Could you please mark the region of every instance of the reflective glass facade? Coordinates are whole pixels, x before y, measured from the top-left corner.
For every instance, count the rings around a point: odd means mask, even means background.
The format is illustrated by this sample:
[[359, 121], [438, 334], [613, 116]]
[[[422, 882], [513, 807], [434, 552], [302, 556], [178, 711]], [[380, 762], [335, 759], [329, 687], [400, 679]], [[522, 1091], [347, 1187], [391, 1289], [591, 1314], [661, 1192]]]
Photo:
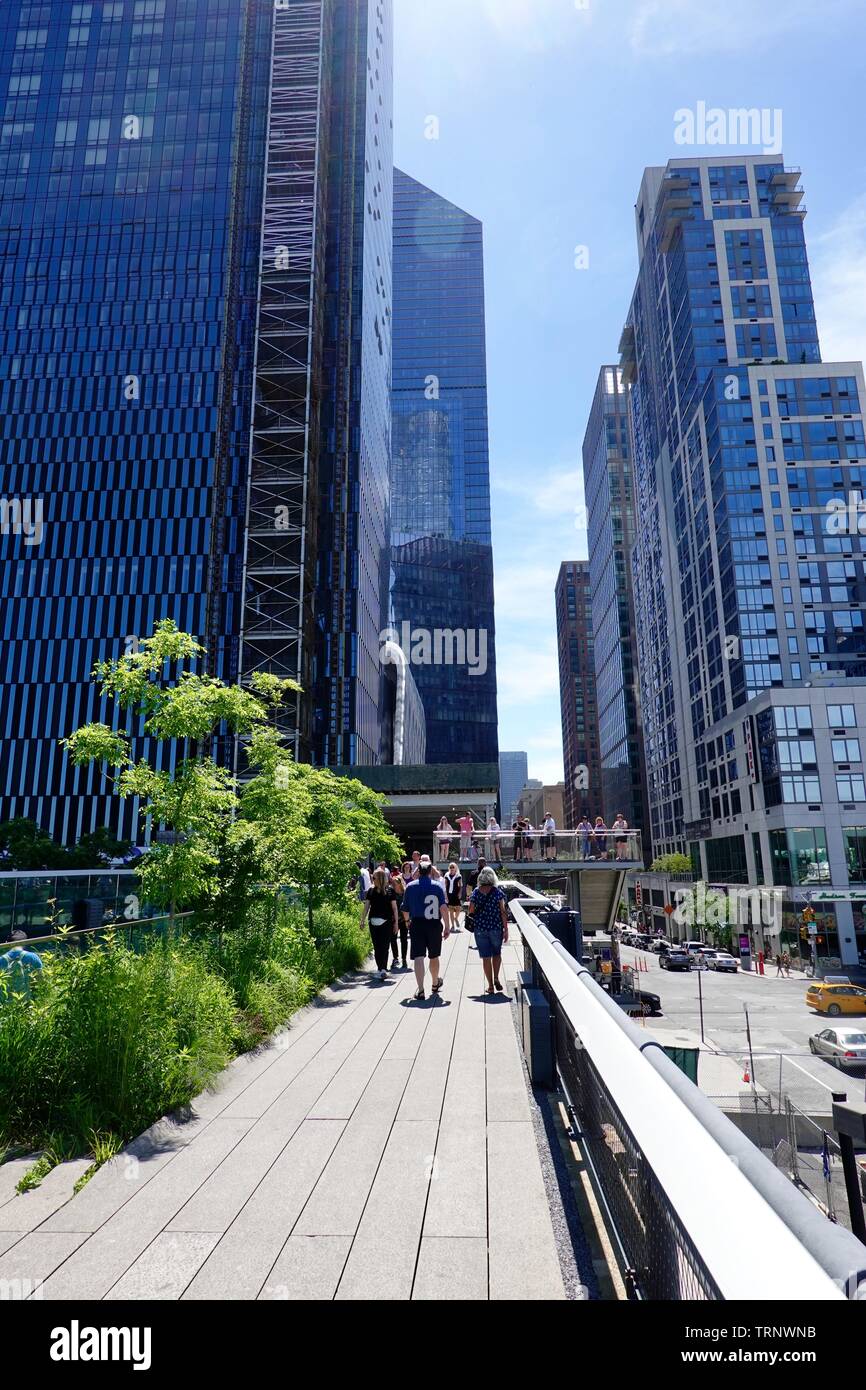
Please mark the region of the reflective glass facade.
[[[394, 255], [393, 420], [391, 487], [391, 608], [398, 633], [429, 632], [433, 640], [434, 660], [413, 662], [413, 673], [426, 711], [428, 763], [496, 762], [498, 757], [493, 579], [490, 509], [482, 223], [397, 169], [394, 173]], [[445, 660], [435, 660], [435, 633], [449, 634], [439, 649]]]
[[[95, 661], [127, 651], [166, 616], [207, 643], [209, 669], [231, 681], [260, 668], [301, 675], [307, 694], [290, 721], [300, 755], [348, 764], [380, 758], [383, 681], [377, 649], [388, 582], [387, 545], [390, 418], [391, 0], [208, 0], [109, 0], [56, 4], [11, 0], [0, 8], [0, 432], [0, 818], [29, 815], [65, 841], [106, 822], [142, 841], [135, 803], [119, 806], [93, 771], [72, 773], [57, 741], [88, 720], [108, 717], [89, 678]], [[132, 730], [136, 756], [170, 757]], [[233, 746], [216, 741], [216, 754], [231, 761]]]
[[802, 836], [825, 848], [829, 885], [839, 896], [840, 957], [850, 961], [855, 948], [842, 832], [866, 806], [862, 740], [839, 713], [861, 708], [866, 668], [866, 529], [858, 520], [866, 477], [861, 364], [821, 362], [805, 243], [799, 169], [786, 169], [781, 158], [729, 156], [723, 159], [679, 160], [645, 173], [637, 205], [640, 272], [621, 346], [623, 375], [629, 386], [637, 513], [641, 520], [632, 560], [653, 852], [695, 849], [704, 878], [801, 884], [824, 869], [794, 868]]
[[564, 809], [567, 829], [574, 829], [585, 814], [594, 817], [602, 813], [602, 778], [594, 653], [593, 607], [589, 565], [587, 561], [572, 561], [561, 564], [555, 594], [564, 766]]
[[644, 830], [647, 825], [639, 696], [636, 666], [631, 557], [635, 534], [632, 473], [628, 433], [628, 395], [618, 367], [606, 366], [600, 372], [583, 445], [583, 473], [586, 504], [601, 781], [599, 810], [609, 825], [620, 811], [633, 827]]
[[[258, 229], [259, 151], [266, 107], [271, 6], [188, 0], [117, 0], [113, 3], [40, 4], [14, 0], [0, 8], [0, 90], [4, 102], [0, 141], [0, 496], [40, 505], [44, 521], [38, 544], [0, 526], [0, 582], [3, 594], [0, 634], [0, 817], [31, 815], [58, 837], [72, 839], [119, 812], [94, 771], [71, 774], [57, 742], [81, 723], [107, 715], [89, 678], [96, 660], [121, 654], [165, 616], [210, 641], [212, 669], [232, 677], [237, 655], [240, 571], [230, 558], [242, 520]], [[123, 830], [135, 834], [136, 806], [123, 807]]]

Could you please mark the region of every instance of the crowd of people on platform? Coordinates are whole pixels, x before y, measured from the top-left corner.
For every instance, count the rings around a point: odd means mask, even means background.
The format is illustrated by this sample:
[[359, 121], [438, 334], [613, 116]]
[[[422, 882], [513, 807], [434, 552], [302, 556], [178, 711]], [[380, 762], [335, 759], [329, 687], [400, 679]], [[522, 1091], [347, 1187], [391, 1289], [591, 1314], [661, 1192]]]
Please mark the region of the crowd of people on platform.
[[[503, 848], [514, 862], [535, 862], [536, 849], [542, 862], [554, 862], [557, 858], [557, 823], [550, 812], [544, 811], [540, 828], [533, 825], [528, 817], [518, 816], [512, 821], [510, 832], [504, 830], [492, 815], [483, 834], [479, 834], [472, 813], [467, 810], [457, 821], [457, 830], [443, 814], [435, 830], [439, 862], [446, 862], [459, 835], [459, 854], [462, 861], [475, 862], [486, 849], [494, 862], [501, 865]], [[583, 860], [626, 860], [635, 857], [629, 850], [629, 825], [622, 812], [618, 812], [610, 827], [600, 815], [592, 822], [585, 813], [576, 828], [574, 845], [568, 844], [565, 858], [579, 857]]]
[[477, 866], [464, 877], [456, 861], [451, 861], [444, 874], [429, 858], [416, 850], [409, 861], [389, 867], [383, 860], [372, 870], [360, 865], [356, 892], [362, 904], [361, 921], [369, 926], [379, 978], [385, 981], [389, 971], [408, 970], [410, 958], [416, 975], [416, 1001], [425, 1000], [425, 971], [428, 957], [432, 994], [440, 993], [443, 983], [439, 965], [443, 941], [466, 925], [473, 932], [474, 944], [483, 965], [486, 995], [501, 993], [501, 954], [508, 937], [506, 895], [498, 884], [495, 872], [481, 856], [475, 862]]

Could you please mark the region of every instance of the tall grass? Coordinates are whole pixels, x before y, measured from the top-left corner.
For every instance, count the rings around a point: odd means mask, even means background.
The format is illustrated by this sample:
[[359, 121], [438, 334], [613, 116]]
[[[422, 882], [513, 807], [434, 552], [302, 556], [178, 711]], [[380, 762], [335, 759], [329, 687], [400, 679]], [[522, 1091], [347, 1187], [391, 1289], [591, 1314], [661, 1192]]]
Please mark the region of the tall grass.
[[157, 939], [142, 953], [113, 937], [82, 955], [67, 953], [45, 958], [45, 968], [33, 982], [32, 998], [13, 995], [0, 999], [0, 1153], [25, 1145], [55, 1154], [92, 1153], [98, 1162], [165, 1114], [187, 1104], [214, 1080], [233, 1055], [256, 1045], [337, 976], [360, 965], [369, 952], [369, 937], [358, 925], [357, 911], [348, 904], [318, 912], [312, 934], [303, 909], [283, 906], [273, 915], [261, 911], [243, 926], [222, 933], [202, 931], [171, 940]]

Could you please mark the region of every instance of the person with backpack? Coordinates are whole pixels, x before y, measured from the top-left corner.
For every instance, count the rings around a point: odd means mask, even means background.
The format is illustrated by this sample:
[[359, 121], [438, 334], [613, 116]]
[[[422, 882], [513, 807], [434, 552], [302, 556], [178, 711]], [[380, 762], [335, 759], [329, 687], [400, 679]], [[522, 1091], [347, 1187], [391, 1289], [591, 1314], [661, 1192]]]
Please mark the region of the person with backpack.
[[453, 862], [448, 865], [448, 870], [443, 880], [446, 892], [447, 903], [449, 910], [451, 922], [451, 930], [456, 933], [460, 930], [460, 920], [463, 892], [463, 880], [457, 864]]
[[426, 959], [429, 955], [432, 993], [438, 995], [444, 982], [440, 974], [440, 962], [442, 943], [450, 934], [450, 916], [445, 889], [441, 880], [435, 882], [431, 876], [432, 864], [428, 855], [420, 858], [418, 878], [407, 885], [403, 903], [404, 916], [408, 919], [411, 954], [415, 971], [417, 988], [414, 999], [422, 1003], [425, 998], [425, 981]]
[[395, 892], [388, 882], [385, 870], [378, 868], [374, 871], [372, 885], [367, 893], [364, 915], [368, 922], [380, 980], [386, 980], [390, 948], [397, 931], [397, 901]]

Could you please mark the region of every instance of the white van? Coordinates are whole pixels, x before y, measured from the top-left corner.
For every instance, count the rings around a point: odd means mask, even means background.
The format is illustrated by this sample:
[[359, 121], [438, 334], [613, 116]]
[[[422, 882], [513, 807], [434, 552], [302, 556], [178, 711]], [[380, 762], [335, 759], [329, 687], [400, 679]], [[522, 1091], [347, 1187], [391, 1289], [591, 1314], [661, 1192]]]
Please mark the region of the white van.
[[706, 943], [698, 940], [696, 941], [688, 941], [681, 943], [679, 949], [686, 951], [690, 956], [694, 956], [700, 951], [706, 948]]

